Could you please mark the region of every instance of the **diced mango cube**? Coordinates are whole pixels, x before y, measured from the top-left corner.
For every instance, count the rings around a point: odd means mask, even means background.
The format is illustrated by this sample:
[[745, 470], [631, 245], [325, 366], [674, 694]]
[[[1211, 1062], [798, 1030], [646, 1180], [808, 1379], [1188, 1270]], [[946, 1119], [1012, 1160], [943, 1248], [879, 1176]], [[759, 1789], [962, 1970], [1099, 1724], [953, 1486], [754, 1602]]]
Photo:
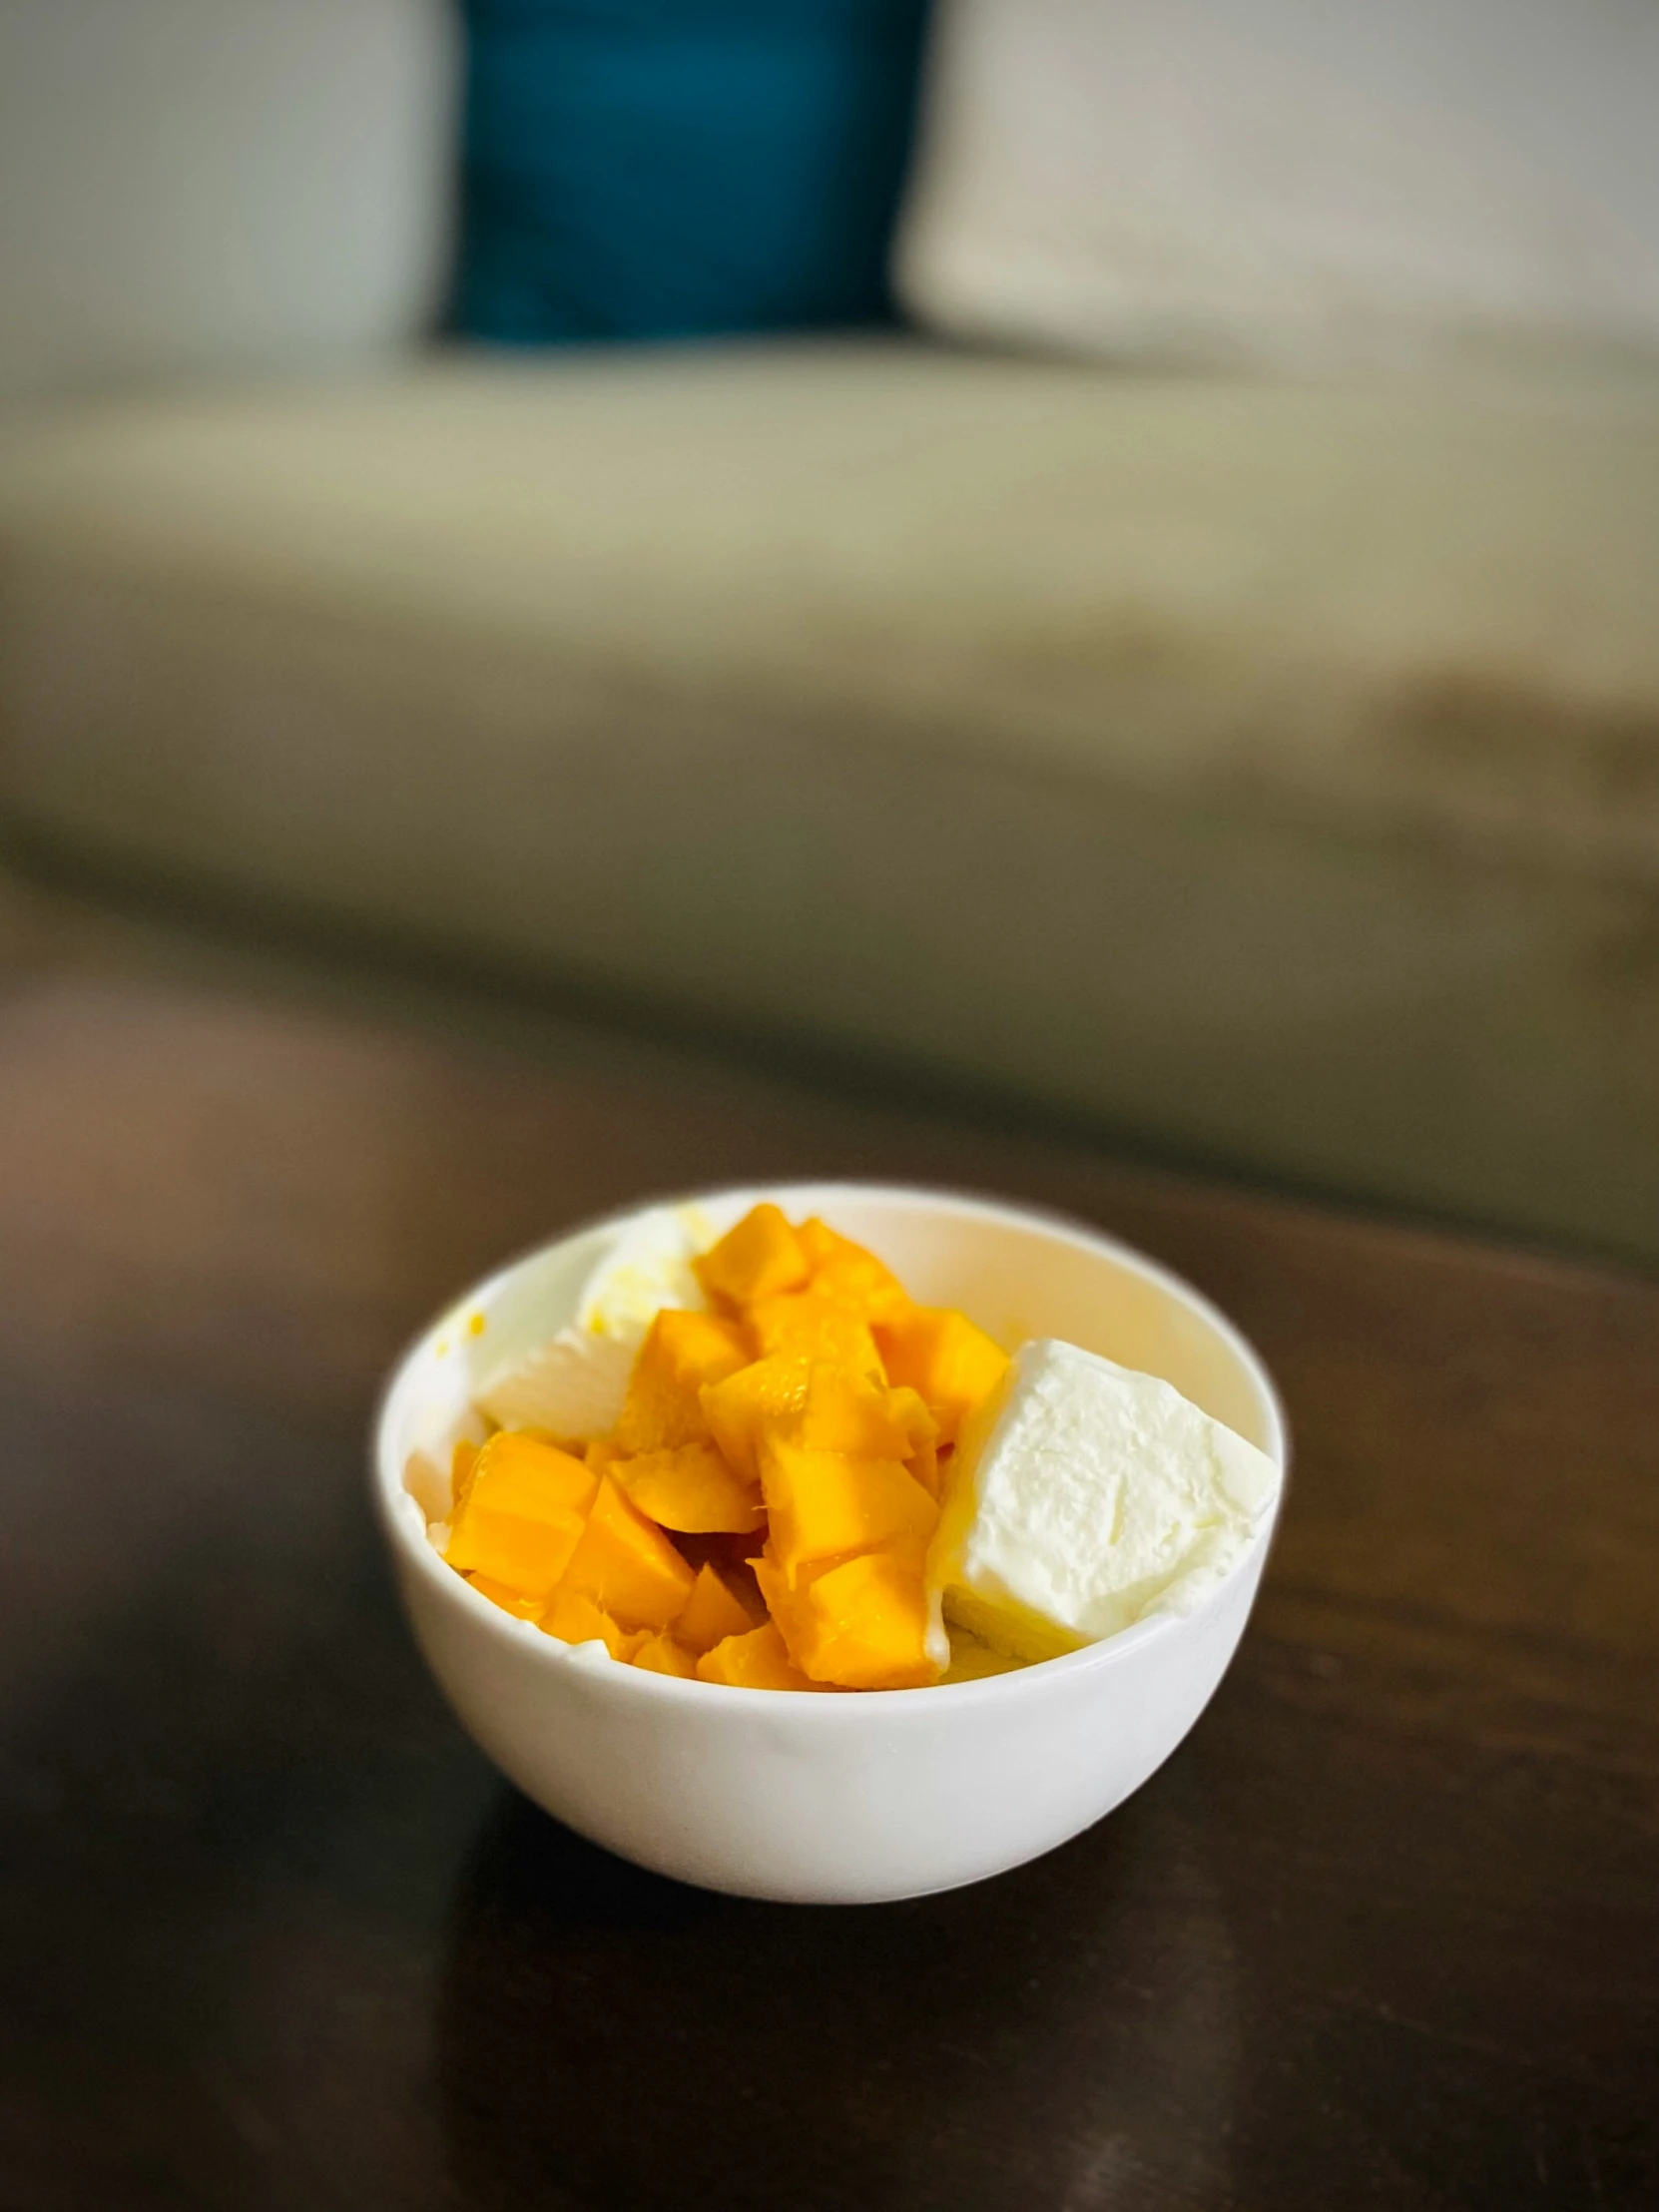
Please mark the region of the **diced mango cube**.
[[693, 1263], [694, 1270], [707, 1296], [737, 1309], [805, 1285], [810, 1268], [798, 1237], [776, 1204], [758, 1204], [707, 1253]]
[[616, 1435], [616, 1444], [625, 1456], [671, 1449], [710, 1438], [699, 1394], [705, 1385], [716, 1383], [752, 1362], [748, 1342], [738, 1325], [713, 1315], [669, 1309], [656, 1315], [636, 1359]]
[[450, 1518], [452, 1523], [464, 1503], [480, 1453], [480, 1446], [465, 1438], [456, 1440], [451, 1455], [451, 1501]]
[[763, 1441], [761, 1456], [763, 1489], [770, 1516], [770, 1537], [775, 1559], [793, 1586], [802, 1567], [834, 1555], [862, 1551], [904, 1537], [921, 1544], [931, 1533], [939, 1517], [936, 1504], [899, 1461], [811, 1448], [769, 1432]]
[[829, 1687], [810, 1678], [792, 1664], [785, 1641], [776, 1623], [770, 1621], [761, 1628], [728, 1637], [698, 1660], [697, 1677], [702, 1681], [756, 1689], [818, 1691]]
[[478, 1453], [464, 1497], [453, 1518], [445, 1560], [463, 1571], [478, 1571], [525, 1597], [546, 1597], [563, 1577], [582, 1535], [586, 1515], [597, 1493], [598, 1477], [579, 1460], [531, 1437], [498, 1431]]
[[939, 1451], [936, 1443], [929, 1441], [917, 1446], [904, 1462], [909, 1472], [930, 1498], [942, 1503], [943, 1484]]
[[851, 1300], [872, 1321], [897, 1319], [909, 1310], [910, 1302], [894, 1274], [868, 1251], [830, 1228], [822, 1219], [812, 1218], [796, 1232], [811, 1269], [811, 1288]]
[[645, 1514], [667, 1529], [697, 1533], [725, 1532], [750, 1533], [764, 1527], [766, 1515], [759, 1488], [740, 1479], [713, 1443], [696, 1442], [612, 1462], [610, 1470], [634, 1504]]
[[705, 1385], [701, 1395], [702, 1408], [716, 1444], [732, 1467], [746, 1480], [759, 1482], [759, 1446], [763, 1428], [805, 1405], [810, 1376], [810, 1363], [797, 1357], [782, 1356], [752, 1363], [718, 1383]]
[[631, 1661], [649, 1638], [649, 1631], [626, 1632], [610, 1614], [584, 1594], [561, 1587], [541, 1614], [541, 1626], [547, 1633], [574, 1645], [595, 1640], [603, 1641], [613, 1660]]
[[684, 1607], [696, 1581], [693, 1571], [661, 1530], [629, 1501], [610, 1474], [598, 1478], [598, 1492], [579, 1541], [569, 1561], [560, 1592], [587, 1597], [626, 1628], [666, 1629]]
[[900, 1318], [877, 1325], [876, 1336], [890, 1383], [915, 1389], [938, 1422], [940, 1443], [953, 1443], [966, 1414], [996, 1386], [1008, 1365], [1008, 1358], [992, 1340], [958, 1311], [916, 1307]]
[[757, 1356], [763, 1359], [781, 1355], [844, 1367], [884, 1382], [884, 1367], [867, 1320], [856, 1307], [841, 1299], [813, 1291], [781, 1295], [755, 1303], [746, 1315]]
[[938, 1432], [937, 1423], [919, 1392], [906, 1384], [889, 1387], [887, 1401], [888, 1413], [902, 1431], [909, 1447], [914, 1448], [923, 1444], [936, 1443]]
[[936, 1463], [932, 1447], [937, 1427], [922, 1400], [914, 1390], [887, 1391], [879, 1380], [845, 1369], [814, 1364], [790, 1354], [780, 1354], [742, 1370], [703, 1393], [704, 1411], [722, 1453], [739, 1472], [758, 1476], [762, 1436], [771, 1430], [815, 1448], [851, 1449], [874, 1456], [903, 1458], [936, 1495]]
[[854, 1689], [884, 1689], [927, 1686], [938, 1679], [939, 1670], [926, 1651], [928, 1608], [920, 1567], [878, 1550], [806, 1577], [799, 1589], [791, 1591], [776, 1568], [763, 1559], [758, 1571], [793, 1661], [815, 1680]]
[[695, 1678], [697, 1661], [696, 1655], [667, 1632], [659, 1632], [640, 1643], [634, 1653], [632, 1663], [638, 1668], [684, 1679]]
[[779, 1421], [777, 1431], [810, 1448], [843, 1451], [866, 1457], [906, 1459], [921, 1442], [930, 1441], [936, 1433], [935, 1422], [915, 1391], [895, 1391], [847, 1369], [822, 1366], [812, 1369], [805, 1400], [795, 1419]]
[[938, 1424], [917, 1391], [907, 1386], [897, 1386], [888, 1392], [888, 1412], [904, 1434], [905, 1444], [899, 1454], [914, 1477], [935, 1501], [942, 1496], [938, 1452], [939, 1435]]
[[527, 1597], [486, 1575], [475, 1573], [467, 1577], [473, 1588], [495, 1605], [521, 1619], [534, 1620], [539, 1618], [545, 1601], [538, 1597]]
[[673, 1625], [673, 1636], [699, 1656], [730, 1636], [746, 1634], [759, 1624], [719, 1568], [706, 1561], [699, 1571], [691, 1596]]

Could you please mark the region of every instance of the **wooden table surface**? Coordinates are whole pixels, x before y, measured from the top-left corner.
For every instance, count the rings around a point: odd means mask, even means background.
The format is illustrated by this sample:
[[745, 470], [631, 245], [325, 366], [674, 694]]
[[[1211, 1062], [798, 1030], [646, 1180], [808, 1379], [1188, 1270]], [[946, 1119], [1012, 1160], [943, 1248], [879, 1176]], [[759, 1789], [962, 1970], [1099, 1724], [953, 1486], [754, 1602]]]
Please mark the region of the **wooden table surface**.
[[[820, 1089], [757, 1066], [404, 987], [202, 955], [15, 890], [0, 895], [0, 2208], [263, 2207], [1087, 2212], [1089, 2208], [1637, 2207], [1659, 2196], [1659, 1287], [1129, 1169], [1079, 1145]], [[363, 1432], [381, 1370], [426, 1313], [495, 1259], [586, 1214], [650, 1191], [741, 1177], [844, 1172], [963, 1184], [1066, 1207], [1172, 1261], [1238, 1316], [1282, 1377], [1300, 1446], [1289, 1512], [1253, 1627], [1213, 1707], [1171, 1763], [1112, 1820], [1043, 1861], [980, 1888], [903, 1906], [841, 1912], [757, 1906], [677, 1888], [588, 1847], [516, 1798], [459, 1733], [424, 1676], [393, 1605], [364, 1504]]]

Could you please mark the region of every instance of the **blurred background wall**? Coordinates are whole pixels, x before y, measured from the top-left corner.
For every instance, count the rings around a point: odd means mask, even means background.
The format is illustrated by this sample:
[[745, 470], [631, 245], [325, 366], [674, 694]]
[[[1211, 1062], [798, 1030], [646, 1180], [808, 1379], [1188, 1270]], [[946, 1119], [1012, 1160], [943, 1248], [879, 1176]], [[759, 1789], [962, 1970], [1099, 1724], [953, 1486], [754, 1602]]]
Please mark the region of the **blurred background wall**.
[[433, 326], [448, 281], [458, 65], [458, 32], [442, 0], [0, 0], [0, 396], [206, 374], [343, 366], [411, 343]]

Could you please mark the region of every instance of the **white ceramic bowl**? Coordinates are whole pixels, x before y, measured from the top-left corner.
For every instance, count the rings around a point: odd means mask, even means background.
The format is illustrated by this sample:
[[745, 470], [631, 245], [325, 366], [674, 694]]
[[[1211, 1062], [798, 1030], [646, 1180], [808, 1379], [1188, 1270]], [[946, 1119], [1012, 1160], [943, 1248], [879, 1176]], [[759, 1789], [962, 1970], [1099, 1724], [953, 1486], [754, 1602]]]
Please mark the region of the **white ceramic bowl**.
[[[802, 1902], [875, 1902], [934, 1892], [991, 1876], [1050, 1850], [1106, 1815], [1157, 1770], [1200, 1716], [1239, 1644], [1272, 1539], [1271, 1518], [1239, 1569], [1192, 1615], [1155, 1617], [1086, 1650], [1014, 1673], [950, 1687], [841, 1696], [740, 1690], [665, 1677], [610, 1662], [598, 1647], [572, 1649], [489, 1603], [435, 1555], [405, 1473], [416, 1453], [445, 1465], [481, 1375], [570, 1322], [584, 1278], [630, 1217], [621, 1215], [527, 1256], [477, 1288], [417, 1343], [394, 1375], [377, 1423], [374, 1487], [379, 1516], [418, 1644], [461, 1722], [487, 1755], [540, 1806], [595, 1842], [678, 1879], [739, 1895]], [[1288, 1435], [1273, 1381], [1243, 1336], [1185, 1283], [1127, 1247], [1060, 1219], [948, 1193], [852, 1184], [814, 1184], [698, 1195], [695, 1200], [718, 1230], [767, 1197], [797, 1219], [817, 1213], [882, 1258], [919, 1301], [959, 1306], [1010, 1347], [1029, 1336], [1057, 1336], [1161, 1377], [1285, 1464]]]

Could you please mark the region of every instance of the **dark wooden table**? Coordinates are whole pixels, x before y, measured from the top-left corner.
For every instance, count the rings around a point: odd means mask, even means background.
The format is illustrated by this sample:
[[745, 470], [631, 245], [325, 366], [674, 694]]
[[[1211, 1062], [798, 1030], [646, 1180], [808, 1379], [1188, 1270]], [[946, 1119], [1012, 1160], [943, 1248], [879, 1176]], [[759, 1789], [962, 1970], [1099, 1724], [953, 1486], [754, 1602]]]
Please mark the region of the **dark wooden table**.
[[[716, 1057], [393, 985], [209, 956], [15, 891], [0, 894], [0, 1416], [6, 1505], [0, 1607], [0, 2204], [9, 2212], [161, 2207], [1069, 2212], [1090, 2208], [1634, 2207], [1659, 2198], [1659, 1288], [1631, 1280], [1128, 1170], [1080, 1147], [826, 1090]], [[749, 1906], [678, 1888], [590, 1849], [518, 1800], [459, 1734], [422, 1673], [393, 1605], [363, 1502], [363, 1430], [380, 1371], [430, 1308], [503, 1253], [636, 1193], [723, 1178], [828, 1171], [937, 1180], [1061, 1204], [1172, 1260], [1243, 1320], [1283, 1377], [1301, 1449], [1285, 1532], [1241, 1658], [1189, 1744], [1118, 1816], [1050, 1858], [984, 1887], [908, 1906], [840, 1912]]]

